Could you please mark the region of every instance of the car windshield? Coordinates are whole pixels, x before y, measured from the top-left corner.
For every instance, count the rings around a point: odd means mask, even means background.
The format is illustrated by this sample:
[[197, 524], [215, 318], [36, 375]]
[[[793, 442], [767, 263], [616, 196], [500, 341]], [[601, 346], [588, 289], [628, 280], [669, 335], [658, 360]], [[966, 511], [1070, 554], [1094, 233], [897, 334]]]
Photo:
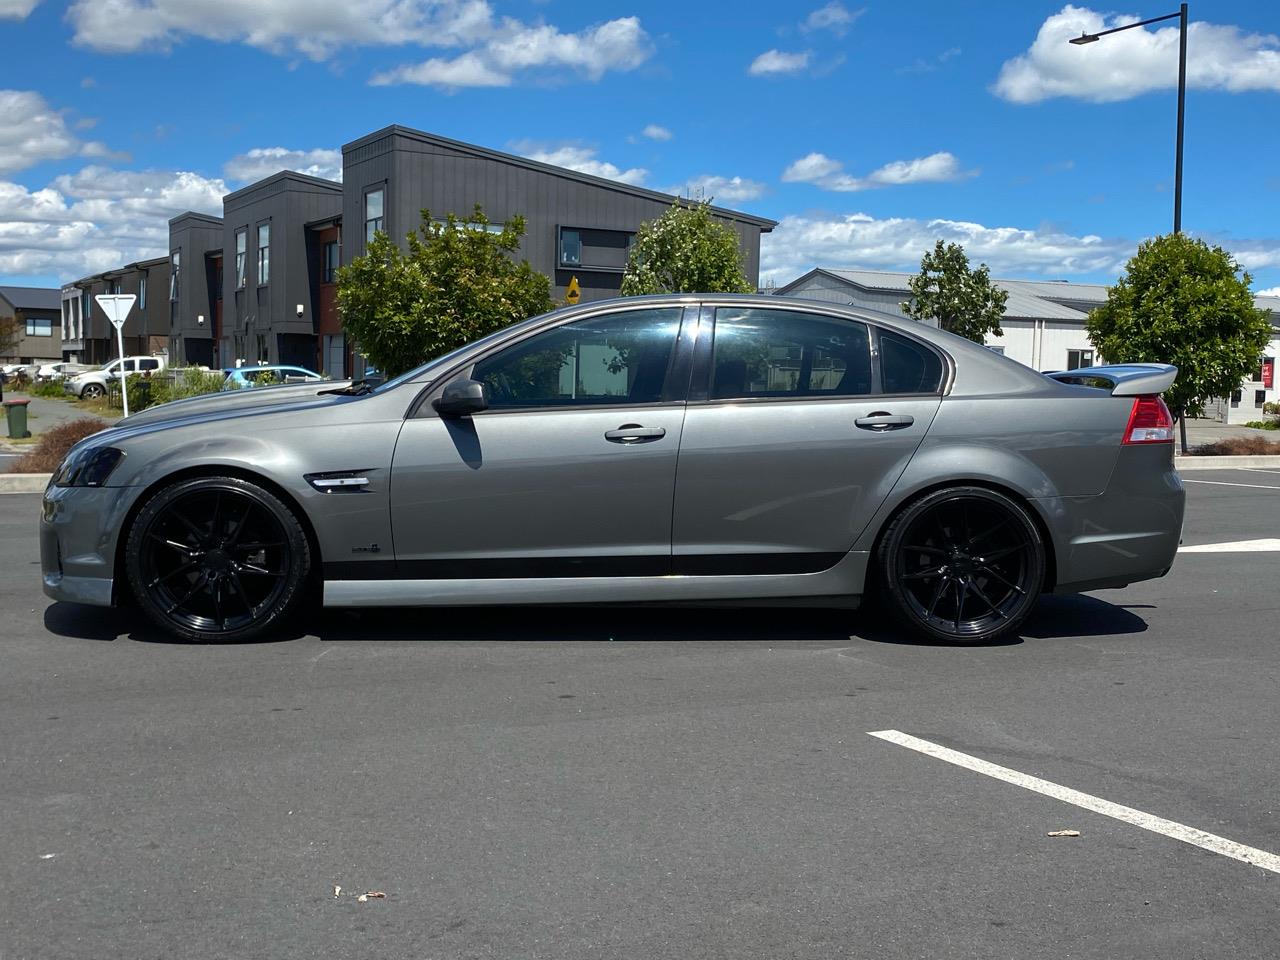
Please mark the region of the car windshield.
[[538, 321], [549, 314], [543, 314], [510, 325], [448, 352], [379, 385], [373, 392], [382, 393], [414, 380], [438, 366], [445, 364], [466, 351], [494, 340]]

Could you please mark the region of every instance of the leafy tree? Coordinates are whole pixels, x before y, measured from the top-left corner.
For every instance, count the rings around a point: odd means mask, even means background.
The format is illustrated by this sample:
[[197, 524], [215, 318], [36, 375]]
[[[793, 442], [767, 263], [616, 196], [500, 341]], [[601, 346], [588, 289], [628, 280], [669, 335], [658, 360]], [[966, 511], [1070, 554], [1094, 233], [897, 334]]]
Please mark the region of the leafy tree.
[[467, 219], [449, 213], [444, 224], [433, 220], [428, 210], [422, 210], [419, 230], [406, 236], [408, 249], [405, 253], [384, 233], [376, 233], [365, 254], [338, 271], [338, 299], [343, 324], [373, 365], [391, 377], [514, 322], [553, 309], [549, 278], [532, 270], [527, 261], [515, 262], [512, 257], [525, 231], [524, 217], [512, 217], [498, 233], [486, 231], [489, 221], [478, 204]]
[[906, 314], [916, 320], [936, 320], [940, 328], [983, 344], [988, 333], [1003, 336], [1001, 325], [1008, 293], [991, 282], [987, 266], [983, 264], [973, 271], [961, 245], [938, 240], [933, 250], [922, 257], [920, 272], [908, 282], [914, 299], [902, 303], [901, 307]]
[[642, 223], [636, 235], [621, 284], [621, 294], [625, 296], [665, 293], [708, 292], [750, 293], [755, 290], [743, 271], [743, 257], [738, 237], [731, 228], [715, 220], [710, 209], [710, 202], [676, 202], [655, 220]]
[[1249, 288], [1252, 279], [1226, 250], [1180, 234], [1169, 234], [1142, 243], [1118, 282], [1109, 289], [1107, 302], [1090, 313], [1086, 326], [1091, 342], [1108, 362], [1157, 362], [1177, 365], [1179, 377], [1164, 397], [1176, 417], [1200, 415], [1207, 400], [1232, 394], [1257, 364], [1271, 337], [1267, 311], [1256, 309]]

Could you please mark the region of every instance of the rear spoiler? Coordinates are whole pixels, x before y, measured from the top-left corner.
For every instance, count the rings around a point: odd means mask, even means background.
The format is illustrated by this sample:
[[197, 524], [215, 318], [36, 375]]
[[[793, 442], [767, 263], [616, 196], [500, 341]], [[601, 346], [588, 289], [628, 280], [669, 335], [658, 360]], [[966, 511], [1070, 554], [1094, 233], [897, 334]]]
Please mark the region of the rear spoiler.
[[1066, 371], [1048, 372], [1044, 375], [1063, 383], [1099, 387], [1110, 390], [1113, 396], [1158, 395], [1171, 387], [1177, 375], [1177, 367], [1167, 364], [1142, 363], [1138, 364], [1105, 365]]

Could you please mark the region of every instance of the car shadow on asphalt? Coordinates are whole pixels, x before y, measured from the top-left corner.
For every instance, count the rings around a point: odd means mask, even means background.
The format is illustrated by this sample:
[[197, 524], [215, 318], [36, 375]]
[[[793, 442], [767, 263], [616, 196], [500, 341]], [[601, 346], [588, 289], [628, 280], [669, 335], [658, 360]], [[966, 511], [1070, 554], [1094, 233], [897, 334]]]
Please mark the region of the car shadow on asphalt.
[[[375, 609], [361, 610], [316, 608], [305, 612], [294, 626], [263, 642], [282, 643], [312, 635], [322, 641], [512, 641], [633, 642], [649, 640], [723, 642], [728, 641], [846, 643], [852, 638], [877, 643], [919, 646], [946, 646], [912, 637], [875, 611], [808, 607], [581, 607], [531, 606]], [[1027, 641], [1135, 634], [1147, 630], [1147, 623], [1131, 610], [1144, 608], [1140, 605], [1118, 605], [1087, 595], [1057, 596], [1045, 595], [1017, 635], [985, 645], [1017, 645]], [[110, 641], [122, 637], [139, 642], [180, 644], [130, 608], [103, 609], [55, 602], [44, 611], [44, 626], [54, 635], [75, 639]]]

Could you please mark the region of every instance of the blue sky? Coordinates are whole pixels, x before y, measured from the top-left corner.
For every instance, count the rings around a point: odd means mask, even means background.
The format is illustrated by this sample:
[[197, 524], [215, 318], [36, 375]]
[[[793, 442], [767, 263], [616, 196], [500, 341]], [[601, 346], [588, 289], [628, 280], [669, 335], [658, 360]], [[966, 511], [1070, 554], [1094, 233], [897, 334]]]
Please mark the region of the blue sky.
[[[221, 194], [285, 166], [340, 177], [340, 145], [392, 122], [661, 189], [686, 192], [781, 221], [762, 247], [763, 276], [782, 284], [813, 266], [911, 269], [936, 237], [958, 241], [1000, 276], [1108, 281], [1143, 238], [1171, 229], [1177, 23], [1127, 31], [1084, 47], [1066, 44], [1066, 36], [1174, 11], [1173, 2], [1150, 7], [963, 0], [942, 2], [668, 3], [429, 0], [0, 0], [0, 37], [9, 61], [0, 93], [0, 282], [53, 285], [167, 250], [167, 218], [189, 207], [219, 214]], [[1256, 291], [1280, 286], [1280, 9], [1270, 0], [1191, 3], [1183, 229], [1226, 246], [1253, 273]]]

